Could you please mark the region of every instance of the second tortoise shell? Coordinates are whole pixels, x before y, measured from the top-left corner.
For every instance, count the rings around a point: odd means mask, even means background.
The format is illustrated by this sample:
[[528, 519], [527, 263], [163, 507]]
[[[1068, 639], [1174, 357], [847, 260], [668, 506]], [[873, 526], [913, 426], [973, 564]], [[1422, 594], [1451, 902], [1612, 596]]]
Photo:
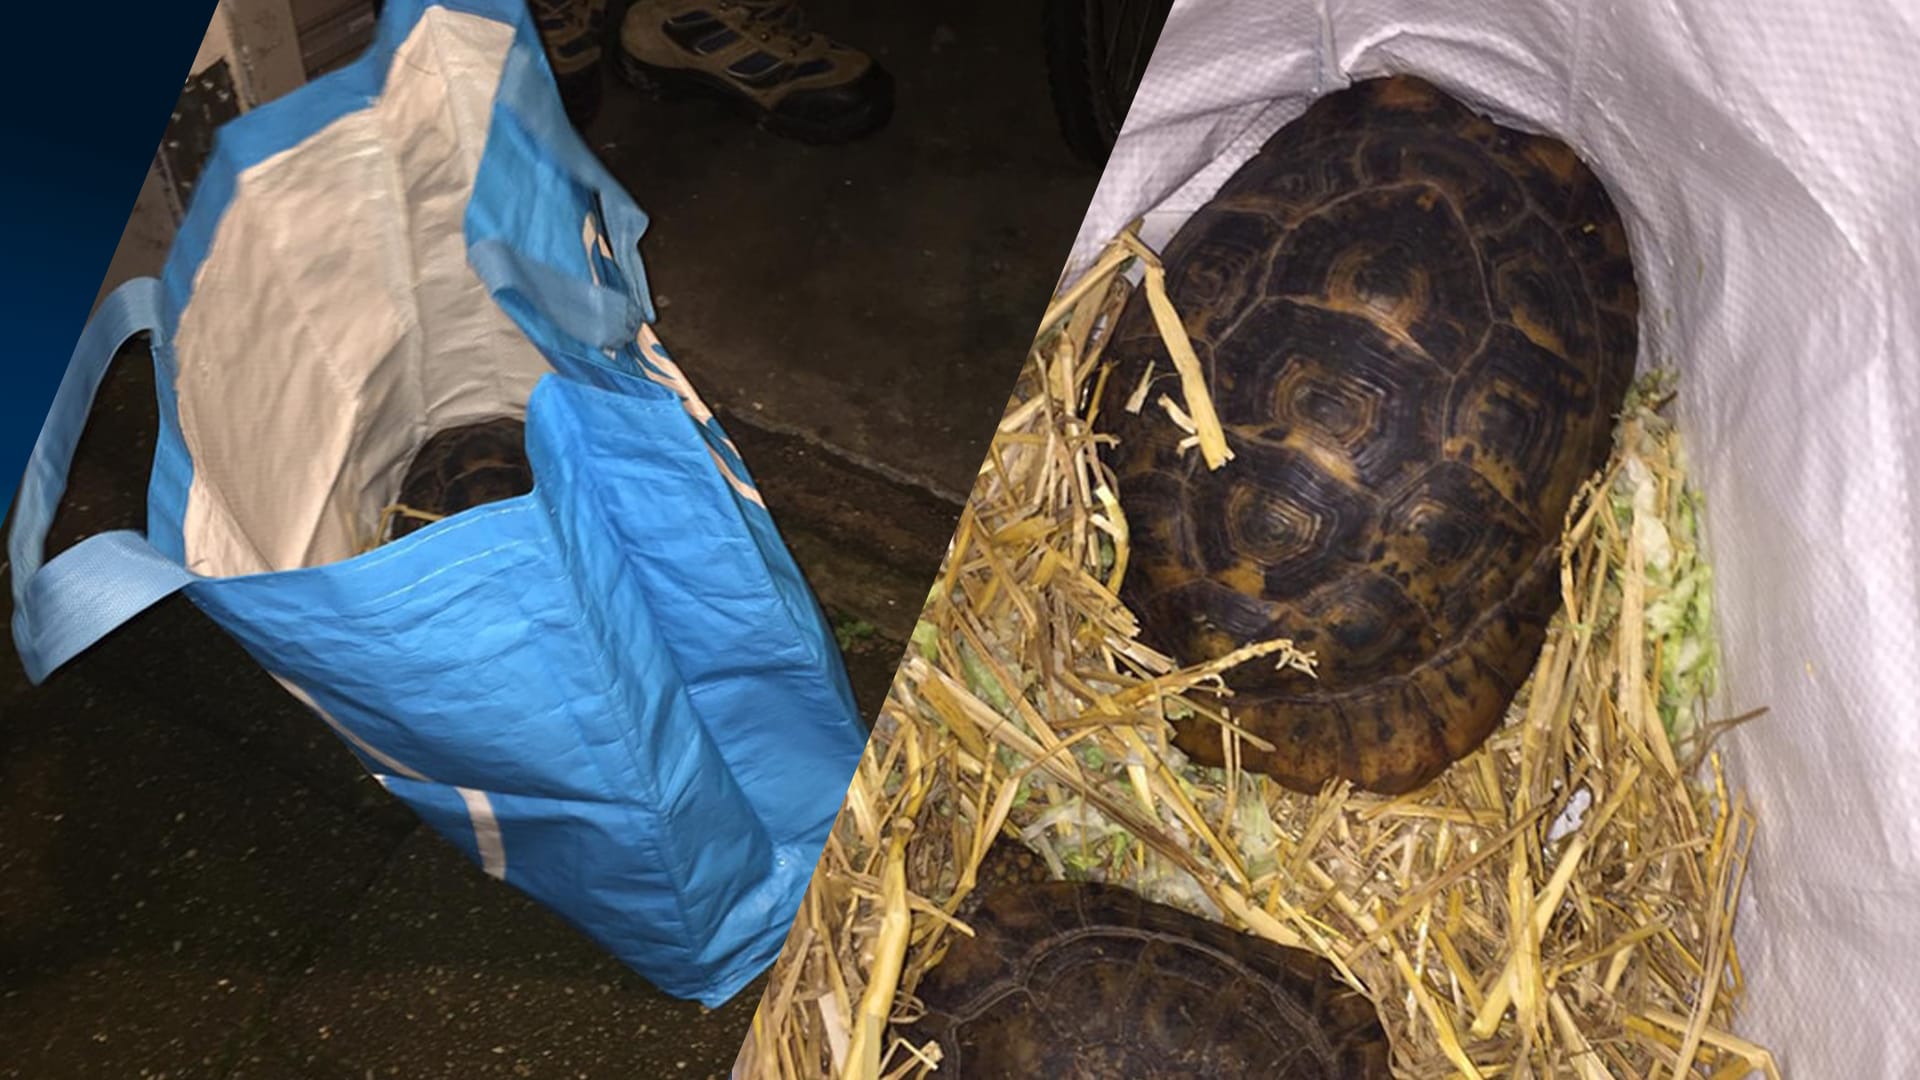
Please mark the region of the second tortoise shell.
[[975, 934], [959, 940], [916, 990], [929, 1011], [911, 1033], [915, 1041], [938, 1040], [944, 1057], [936, 1075], [964, 1080], [1076, 1080], [1212, 1078], [1219, 1080], [1390, 1080], [1391, 1045], [1372, 1002], [1340, 980], [1331, 963], [1307, 951], [1282, 946], [1146, 899], [1117, 886], [1047, 880], [1044, 862], [1015, 841], [996, 842], [979, 871], [980, 885], [958, 912]]

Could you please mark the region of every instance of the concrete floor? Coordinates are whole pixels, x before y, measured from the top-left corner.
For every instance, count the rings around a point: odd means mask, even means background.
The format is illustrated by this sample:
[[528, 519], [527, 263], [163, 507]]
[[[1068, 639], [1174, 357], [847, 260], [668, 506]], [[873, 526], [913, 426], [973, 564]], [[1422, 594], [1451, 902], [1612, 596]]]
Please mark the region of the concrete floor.
[[[724, 1075], [755, 1005], [757, 987], [716, 1012], [665, 998], [516, 891], [487, 879], [374, 785], [326, 729], [287, 697], [193, 607], [178, 599], [161, 604], [36, 690], [27, 685], [8, 641], [0, 662], [0, 1077], [695, 1077]], [[864, 709], [876, 708], [1021, 357], [1097, 176], [1069, 158], [1052, 127], [1033, 5], [1022, 0], [904, 4], [841, 1], [812, 5], [815, 22], [878, 52], [900, 79], [900, 112], [888, 132], [853, 148], [809, 149], [766, 137], [715, 105], [643, 101], [616, 84], [589, 138], [656, 220], [644, 249], [662, 305], [661, 333], [728, 424], [799, 559], [838, 621], [875, 627], [847, 653]], [[83, 449], [53, 547], [103, 529], [138, 524], [152, 441], [152, 377], [134, 358], [109, 381]]]
[[808, 4], [816, 20], [871, 48], [897, 78], [897, 122], [869, 141], [840, 148], [806, 148], [743, 129], [718, 102], [668, 106], [617, 94], [588, 135], [656, 223], [643, 243], [661, 308], [660, 331], [712, 400], [773, 429], [800, 431], [959, 499], [968, 489], [1017, 367], [1060, 271], [1099, 173], [1072, 160], [1056, 132], [1039, 43], [1039, 9], [1031, 0], [865, 4], [837, 0]]

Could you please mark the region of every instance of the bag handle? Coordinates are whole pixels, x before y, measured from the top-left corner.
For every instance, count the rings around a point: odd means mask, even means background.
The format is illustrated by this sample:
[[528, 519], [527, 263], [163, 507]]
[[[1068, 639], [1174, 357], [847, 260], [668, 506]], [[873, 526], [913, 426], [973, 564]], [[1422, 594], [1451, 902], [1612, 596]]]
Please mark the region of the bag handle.
[[642, 310], [627, 293], [572, 277], [522, 255], [502, 241], [490, 239], [473, 243], [468, 250], [469, 264], [492, 294], [511, 293], [519, 295], [563, 332], [597, 348], [616, 348], [632, 343], [638, 326], [646, 320]]
[[81, 334], [27, 464], [9, 540], [15, 608], [12, 623], [14, 639], [29, 680], [37, 686], [56, 669], [147, 608], [194, 580], [194, 575], [153, 548], [141, 533], [123, 529], [90, 537], [47, 563], [44, 546], [58, 505], [65, 492], [74, 454], [104, 376], [120, 346], [140, 332], [150, 332], [157, 348], [163, 343], [161, 283], [151, 277], [130, 280], [108, 295]]
[[623, 291], [575, 278], [529, 259], [497, 240], [480, 241], [469, 247], [470, 266], [492, 292], [512, 291], [526, 298], [565, 333], [601, 348], [613, 348], [632, 343], [639, 324], [653, 322], [656, 316], [639, 247], [650, 220], [589, 148], [566, 115], [524, 4], [517, 13], [525, 42], [510, 53], [501, 77], [501, 96], [530, 137], [546, 149], [548, 160], [595, 194], [612, 257], [630, 286]]

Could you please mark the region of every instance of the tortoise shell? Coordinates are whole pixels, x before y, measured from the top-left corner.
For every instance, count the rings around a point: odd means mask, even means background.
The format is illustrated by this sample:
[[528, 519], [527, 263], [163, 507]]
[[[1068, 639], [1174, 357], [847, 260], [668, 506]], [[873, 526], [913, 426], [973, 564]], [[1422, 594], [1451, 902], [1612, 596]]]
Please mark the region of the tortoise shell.
[[[1625, 229], [1603, 185], [1564, 143], [1495, 125], [1424, 81], [1400, 77], [1366, 81], [1322, 98], [1274, 135], [1180, 230], [1163, 253], [1170, 293], [1202, 365], [1234, 460], [1211, 472], [1156, 402], [1163, 393], [1180, 402], [1179, 383], [1141, 293], [1131, 298], [1115, 327], [1101, 427], [1119, 440], [1108, 456], [1134, 537], [1124, 595], [1148, 643], [1188, 664], [1218, 657], [1241, 645], [1283, 636], [1318, 654], [1317, 678], [1252, 662], [1228, 674], [1234, 722], [1274, 748], [1243, 742], [1243, 765], [1306, 792], [1338, 777], [1383, 794], [1414, 790], [1478, 747], [1497, 726], [1535, 661], [1558, 599], [1558, 542], [1572, 496], [1604, 461], [1636, 360], [1638, 299]], [[1218, 725], [1176, 724], [1176, 743], [1203, 765], [1223, 762]], [[1126, 401], [1151, 371], [1145, 407], [1129, 414]]]
[[[524, 441], [524, 421], [517, 418], [500, 418], [443, 430], [430, 437], [417, 452], [406, 473], [397, 502], [406, 508], [446, 517], [482, 504], [522, 496], [533, 489], [534, 480]], [[398, 539], [430, 523], [420, 518], [400, 514], [392, 522], [391, 539]]]
[[938, 1039], [942, 1050], [941, 1077], [1171, 1080], [1188, 1077], [1275, 1080], [1388, 1080], [1390, 1045], [1373, 1004], [1339, 980], [1331, 965], [1311, 953], [1278, 945], [1107, 885], [1032, 880], [984, 884], [994, 874], [983, 867], [979, 905], [966, 917], [976, 936], [960, 939], [916, 991], [929, 1011], [911, 1033], [919, 1040]]

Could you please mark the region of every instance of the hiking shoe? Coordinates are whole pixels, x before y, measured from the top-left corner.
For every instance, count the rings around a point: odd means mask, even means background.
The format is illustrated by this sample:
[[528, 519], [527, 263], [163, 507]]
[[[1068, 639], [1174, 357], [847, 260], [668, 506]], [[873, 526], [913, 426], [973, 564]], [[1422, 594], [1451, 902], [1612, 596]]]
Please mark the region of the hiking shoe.
[[876, 131], [891, 119], [894, 91], [890, 75], [866, 54], [810, 30], [793, 0], [635, 0], [622, 22], [617, 63], [622, 74], [636, 85], [662, 95], [691, 91], [722, 97], [755, 117], [771, 133], [814, 143], [846, 142]]
[[598, 112], [603, 97], [602, 45], [607, 0], [529, 0], [529, 9], [534, 18], [568, 116], [577, 128], [587, 125]]

